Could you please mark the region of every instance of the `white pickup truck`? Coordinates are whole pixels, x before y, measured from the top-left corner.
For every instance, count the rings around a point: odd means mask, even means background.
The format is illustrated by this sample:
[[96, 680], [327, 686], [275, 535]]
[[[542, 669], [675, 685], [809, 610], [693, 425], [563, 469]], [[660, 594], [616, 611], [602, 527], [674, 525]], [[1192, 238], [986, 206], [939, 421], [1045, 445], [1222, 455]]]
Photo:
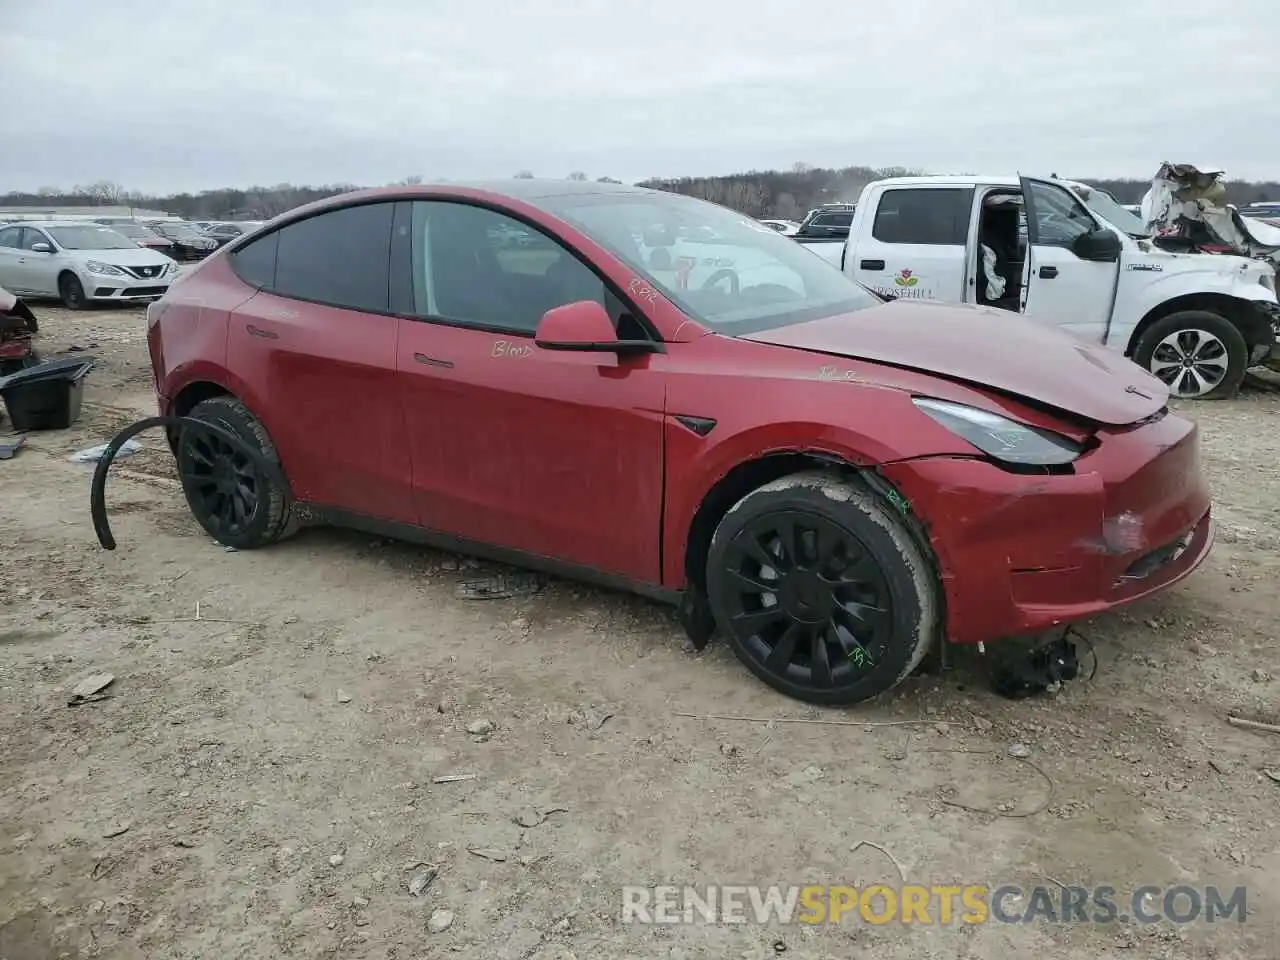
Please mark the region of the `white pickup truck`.
[[1065, 328], [1081, 338], [1117, 349], [1164, 380], [1177, 398], [1214, 398], [1235, 394], [1248, 367], [1264, 363], [1280, 364], [1280, 304], [1276, 303], [1276, 272], [1268, 263], [1243, 257], [1163, 251], [1143, 235], [1143, 223], [1104, 193], [1069, 181], [1012, 177], [929, 176], [880, 180], [867, 185], [860, 195], [846, 244], [809, 248], [867, 287], [889, 297], [930, 299], [1004, 309]]

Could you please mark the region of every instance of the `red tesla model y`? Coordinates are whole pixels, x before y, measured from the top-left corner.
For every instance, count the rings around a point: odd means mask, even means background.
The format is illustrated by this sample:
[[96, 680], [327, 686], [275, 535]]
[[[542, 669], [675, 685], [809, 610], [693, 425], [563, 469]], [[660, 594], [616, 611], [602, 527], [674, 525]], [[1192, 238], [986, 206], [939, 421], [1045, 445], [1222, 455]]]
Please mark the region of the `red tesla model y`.
[[753, 673], [787, 695], [823, 705], [858, 702], [896, 685], [940, 642], [971, 643], [1042, 632], [1171, 586], [1203, 562], [1214, 538], [1195, 425], [1166, 410], [1166, 387], [1123, 357], [1001, 311], [882, 299], [791, 240], [741, 214], [703, 201], [621, 185], [516, 179], [483, 185], [399, 187], [356, 192], [297, 209], [212, 255], [147, 311], [160, 412], [213, 421], [279, 463], [270, 477], [212, 431], [178, 430], [169, 436], [194, 518], [217, 540], [241, 549], [265, 546], [311, 523], [344, 524], [623, 587], [675, 602], [696, 644], [721, 632]]

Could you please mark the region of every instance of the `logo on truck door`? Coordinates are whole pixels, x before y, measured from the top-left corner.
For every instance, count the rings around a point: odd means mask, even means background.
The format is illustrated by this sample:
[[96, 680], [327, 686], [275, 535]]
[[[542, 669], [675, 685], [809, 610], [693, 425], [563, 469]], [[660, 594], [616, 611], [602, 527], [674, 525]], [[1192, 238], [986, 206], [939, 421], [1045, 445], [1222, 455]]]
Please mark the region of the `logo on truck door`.
[[919, 278], [913, 275], [913, 271], [909, 268], [905, 268], [900, 271], [899, 275], [894, 278], [895, 285], [907, 288], [914, 287], [919, 283]]

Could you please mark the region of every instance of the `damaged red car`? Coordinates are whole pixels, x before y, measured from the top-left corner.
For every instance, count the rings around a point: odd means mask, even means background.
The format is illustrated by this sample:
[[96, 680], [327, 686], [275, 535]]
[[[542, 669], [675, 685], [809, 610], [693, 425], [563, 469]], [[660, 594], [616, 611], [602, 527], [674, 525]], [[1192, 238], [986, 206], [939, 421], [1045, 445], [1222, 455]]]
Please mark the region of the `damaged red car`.
[[999, 311], [881, 298], [841, 274], [803, 247], [734, 211], [694, 199], [620, 185], [511, 179], [497, 184], [399, 187], [357, 192], [300, 208], [212, 255], [148, 310], [150, 346], [161, 413], [211, 421], [279, 464], [269, 475], [224, 436], [181, 427], [169, 435], [193, 516], [217, 540], [241, 549], [263, 547], [313, 523], [346, 525], [638, 591], [674, 603], [695, 645], [722, 633], [749, 670], [784, 694], [819, 704], [855, 703], [895, 686], [936, 646], [1035, 635], [1165, 589], [1192, 572], [1209, 554], [1214, 534], [1195, 425], [1166, 409], [1167, 387], [1125, 358]]

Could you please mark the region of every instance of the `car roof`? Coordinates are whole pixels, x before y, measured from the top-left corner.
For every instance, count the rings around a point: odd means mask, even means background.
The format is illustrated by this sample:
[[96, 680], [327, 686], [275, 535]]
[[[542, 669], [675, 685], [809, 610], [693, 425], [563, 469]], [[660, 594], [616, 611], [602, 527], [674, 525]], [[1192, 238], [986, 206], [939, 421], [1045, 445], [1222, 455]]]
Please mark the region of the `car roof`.
[[68, 219], [60, 220], [26, 220], [3, 224], [3, 226], [23, 226], [41, 228], [51, 228], [85, 226], [103, 229], [109, 229], [114, 225], [108, 224], [102, 224], [92, 220]]
[[1005, 186], [1016, 187], [1020, 185], [1020, 177], [1006, 174], [989, 176], [973, 175], [934, 175], [886, 178], [875, 183], [882, 185], [905, 186], [921, 186], [944, 185], [967, 186], [977, 184], [993, 186]]

